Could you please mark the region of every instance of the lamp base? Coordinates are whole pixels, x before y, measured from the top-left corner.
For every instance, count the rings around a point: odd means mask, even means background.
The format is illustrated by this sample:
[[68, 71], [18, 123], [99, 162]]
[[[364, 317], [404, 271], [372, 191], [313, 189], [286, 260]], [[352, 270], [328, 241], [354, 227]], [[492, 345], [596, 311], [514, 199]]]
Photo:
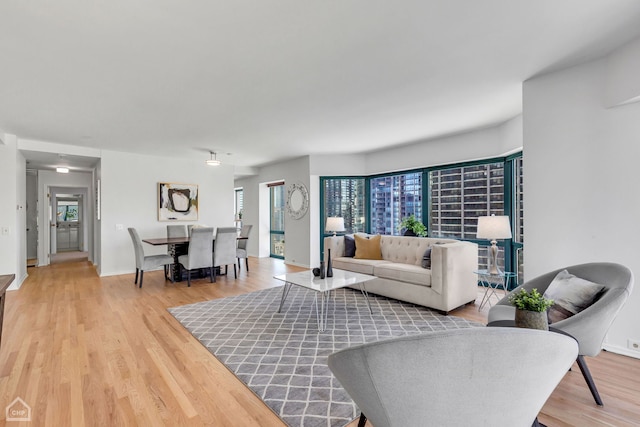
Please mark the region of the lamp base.
[[489, 264], [488, 273], [494, 275], [498, 275], [502, 273], [498, 268], [497, 260], [498, 252], [497, 241], [492, 239], [491, 243], [491, 247], [489, 249]]

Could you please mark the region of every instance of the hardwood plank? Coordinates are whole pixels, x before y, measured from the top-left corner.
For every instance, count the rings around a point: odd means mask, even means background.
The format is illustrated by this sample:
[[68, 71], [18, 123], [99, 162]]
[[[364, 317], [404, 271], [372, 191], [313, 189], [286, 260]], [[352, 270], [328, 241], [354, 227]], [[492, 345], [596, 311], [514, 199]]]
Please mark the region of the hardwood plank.
[[[28, 269], [29, 277], [18, 291], [7, 291], [2, 346], [0, 350], [0, 409], [20, 396], [32, 407], [32, 425], [71, 426], [95, 425], [214, 426], [250, 426], [283, 427], [281, 420], [181, 326], [166, 310], [171, 307], [235, 295], [281, 285], [272, 275], [303, 269], [285, 265], [281, 260], [249, 258], [250, 272], [242, 268], [236, 281], [232, 275], [219, 277], [214, 285], [207, 279], [194, 280], [190, 289], [183, 283], [166, 282], [161, 271], [146, 272], [143, 289], [135, 287], [132, 274], [99, 278], [89, 261], [73, 262]], [[586, 358], [605, 404], [603, 408], [596, 406], [577, 366], [568, 373], [543, 408], [539, 421], [552, 426], [640, 426], [640, 360], [603, 352], [596, 358]], [[483, 292], [480, 288], [476, 304], [463, 307], [450, 314], [485, 323], [488, 307], [479, 312], [477, 307]], [[0, 411], [0, 425], [4, 425], [4, 411]], [[349, 427], [358, 426], [355, 420]]]

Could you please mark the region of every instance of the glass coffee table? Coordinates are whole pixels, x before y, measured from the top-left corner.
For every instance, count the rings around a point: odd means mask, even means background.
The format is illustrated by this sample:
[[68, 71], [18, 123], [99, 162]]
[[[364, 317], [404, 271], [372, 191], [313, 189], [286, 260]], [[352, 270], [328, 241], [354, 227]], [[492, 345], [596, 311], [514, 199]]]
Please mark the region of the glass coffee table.
[[[375, 279], [375, 276], [342, 270], [333, 268], [333, 277], [326, 277], [323, 279], [314, 276], [311, 271], [305, 271], [274, 276], [275, 279], [285, 282], [278, 313], [281, 312], [285, 301], [292, 286], [294, 285], [315, 291], [314, 302], [316, 312], [319, 332], [324, 332], [326, 328], [328, 316], [328, 307], [331, 291], [357, 284], [365, 298], [370, 312], [372, 311], [368, 298], [368, 294], [364, 286], [365, 282]], [[320, 304], [317, 303], [320, 298]]]

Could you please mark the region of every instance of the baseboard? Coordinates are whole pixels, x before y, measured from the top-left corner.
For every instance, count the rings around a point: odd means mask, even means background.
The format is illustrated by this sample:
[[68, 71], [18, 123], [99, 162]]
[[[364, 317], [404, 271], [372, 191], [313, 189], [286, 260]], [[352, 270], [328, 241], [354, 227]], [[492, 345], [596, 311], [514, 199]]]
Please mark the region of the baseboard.
[[603, 347], [606, 351], [638, 359], [640, 359], [640, 352], [636, 351], [623, 347], [605, 344]]
[[304, 268], [310, 268], [309, 265], [305, 264], [303, 264], [295, 262], [287, 261], [285, 259], [285, 264], [287, 265], [291, 265]]

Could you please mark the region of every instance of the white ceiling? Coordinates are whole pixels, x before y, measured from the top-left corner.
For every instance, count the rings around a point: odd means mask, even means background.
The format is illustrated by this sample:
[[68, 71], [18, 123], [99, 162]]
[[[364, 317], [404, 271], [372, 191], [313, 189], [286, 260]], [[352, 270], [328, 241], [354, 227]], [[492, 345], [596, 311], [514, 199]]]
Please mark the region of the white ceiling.
[[5, 0], [0, 3], [0, 128], [21, 138], [124, 151], [207, 159], [209, 150], [234, 154], [221, 160], [241, 166], [253, 166], [307, 154], [364, 152], [500, 123], [521, 113], [521, 83], [531, 76], [596, 57], [640, 34], [640, 0], [397, 0], [306, 1], [292, 0], [97, 1], [69, 0]]

